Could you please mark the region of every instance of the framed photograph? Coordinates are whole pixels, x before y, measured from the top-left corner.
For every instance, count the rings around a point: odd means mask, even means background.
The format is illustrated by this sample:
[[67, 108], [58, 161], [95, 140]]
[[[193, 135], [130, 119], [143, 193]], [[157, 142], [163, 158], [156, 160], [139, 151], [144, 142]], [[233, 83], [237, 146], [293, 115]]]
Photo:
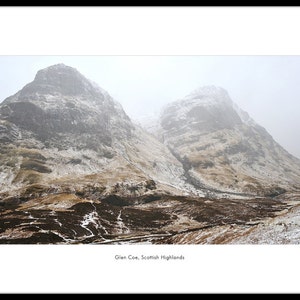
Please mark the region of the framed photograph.
[[[294, 272], [298, 269], [296, 257], [300, 240], [300, 145], [298, 141], [300, 88], [298, 82], [300, 66], [299, 45], [292, 37], [299, 20], [300, 9], [262, 8], [165, 7], [31, 8], [0, 8], [0, 25], [14, 18], [15, 22], [3, 32], [3, 48], [0, 53], [0, 251], [3, 258], [0, 292], [145, 293], [206, 293], [299, 292]], [[277, 23], [278, 15], [287, 21], [282, 25]], [[284, 284], [280, 274], [288, 274]]]

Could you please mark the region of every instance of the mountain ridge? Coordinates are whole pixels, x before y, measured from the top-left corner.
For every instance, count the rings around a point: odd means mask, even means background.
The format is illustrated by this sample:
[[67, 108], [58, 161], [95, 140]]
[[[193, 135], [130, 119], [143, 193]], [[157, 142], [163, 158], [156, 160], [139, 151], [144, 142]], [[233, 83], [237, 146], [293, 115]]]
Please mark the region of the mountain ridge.
[[[154, 178], [171, 186], [171, 180], [184, 186], [184, 182], [180, 178], [182, 173], [180, 163], [176, 161], [165, 146], [161, 144], [133, 124], [119, 103], [114, 100], [108, 93], [79, 73], [76, 69], [60, 64], [39, 71], [34, 80], [14, 95], [8, 98], [0, 104], [0, 138], [3, 143], [2, 150], [2, 165], [1, 169], [3, 176], [7, 175], [0, 184], [4, 188], [11, 184], [11, 188], [35, 184], [56, 181], [61, 177], [61, 184], [71, 176], [93, 176], [106, 182], [101, 174], [105, 171], [111, 178], [109, 165], [118, 165], [111, 168], [118, 169], [124, 169], [121, 173], [126, 173], [126, 164], [128, 176], [132, 176], [133, 183], [140, 178], [145, 182]], [[72, 82], [74, 77], [77, 84], [75, 90]], [[119, 180], [116, 175], [114, 184]], [[173, 170], [169, 175], [167, 170]]]
[[157, 133], [158, 138], [168, 146], [178, 159], [189, 166], [189, 175], [196, 181], [202, 182], [216, 189], [226, 190], [230, 189], [252, 193], [264, 194], [263, 190], [265, 185], [267, 190], [274, 188], [282, 191], [290, 186], [299, 182], [300, 170], [300, 160], [294, 157], [281, 147], [263, 127], [259, 125], [245, 112], [238, 107], [230, 98], [227, 92], [221, 88], [211, 86], [198, 89], [182, 99], [166, 105], [160, 117], [160, 128]]
[[[159, 123], [150, 133], [133, 123], [118, 102], [99, 86], [83, 76], [76, 69], [60, 64], [39, 71], [32, 82], [0, 104], [0, 244], [36, 243], [51, 244], [70, 244], [87, 243], [102, 244], [147, 243], [155, 244], [224, 243], [249, 240], [254, 243], [257, 237], [250, 234], [252, 229], [265, 240], [266, 236], [272, 236], [271, 227], [266, 230], [262, 229], [267, 219], [280, 220], [290, 227], [289, 216], [296, 220], [294, 213], [276, 219], [278, 215], [293, 207], [299, 197], [300, 161], [287, 153], [266, 131], [233, 103], [229, 95], [224, 89], [211, 86], [198, 89], [182, 99], [167, 105], [161, 114]], [[291, 241], [295, 242], [295, 229], [291, 228]]]

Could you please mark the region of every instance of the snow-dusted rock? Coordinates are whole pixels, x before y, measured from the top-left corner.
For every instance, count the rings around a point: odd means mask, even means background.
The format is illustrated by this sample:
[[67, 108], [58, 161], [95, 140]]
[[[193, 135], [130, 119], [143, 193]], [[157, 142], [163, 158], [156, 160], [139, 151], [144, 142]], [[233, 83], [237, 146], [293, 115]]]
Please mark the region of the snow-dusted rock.
[[291, 155], [278, 144], [265, 129], [260, 126], [235, 104], [224, 89], [212, 86], [197, 89], [183, 99], [169, 104], [164, 109], [160, 118], [161, 127], [157, 134], [183, 164], [190, 182], [199, 187], [209, 187], [213, 190], [222, 190], [228, 192], [235, 192], [253, 194], [270, 195], [282, 192], [286, 189], [293, 189], [293, 185], [299, 186], [300, 178], [300, 161]]
[[[96, 84], [87, 79], [75, 69], [62, 64], [58, 64], [39, 71], [36, 75], [34, 80], [14, 95], [4, 100], [0, 105], [0, 162], [0, 192], [9, 192], [15, 195], [16, 191], [29, 185], [38, 184], [46, 185], [47, 189], [64, 190], [63, 186], [70, 190], [83, 187], [96, 181], [98, 185], [104, 186], [107, 194], [116, 184], [126, 182], [125, 186], [139, 185], [141, 181], [155, 180], [158, 188], [161, 192], [184, 193], [192, 191], [197, 194], [202, 194], [185, 182], [184, 171], [181, 164], [170, 152], [166, 146], [137, 126], [133, 124], [119, 103], [114, 100], [110, 95]], [[127, 195], [133, 194], [129, 189]], [[126, 194], [126, 190], [121, 193]]]

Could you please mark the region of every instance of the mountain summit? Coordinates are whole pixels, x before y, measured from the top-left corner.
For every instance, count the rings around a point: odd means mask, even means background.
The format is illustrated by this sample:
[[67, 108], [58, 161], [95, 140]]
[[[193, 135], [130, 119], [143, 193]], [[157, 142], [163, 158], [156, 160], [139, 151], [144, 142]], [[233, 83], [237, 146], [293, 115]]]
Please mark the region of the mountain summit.
[[291, 155], [278, 144], [265, 129], [257, 124], [231, 100], [228, 94], [224, 89], [212, 86], [207, 86], [196, 90], [181, 100], [171, 103], [163, 110], [160, 120], [161, 128], [160, 135], [162, 140], [183, 164], [190, 182], [199, 188], [207, 187], [212, 190], [218, 190], [262, 194], [274, 194], [282, 192], [287, 188], [298, 184], [300, 179], [300, 161]]
[[47, 94], [56, 93], [58, 92], [64, 95], [76, 95], [89, 94], [89, 92], [92, 96], [95, 92], [95, 88], [89, 80], [87, 79], [74, 68], [67, 66], [63, 64], [57, 64], [38, 71], [33, 82], [29, 84], [22, 90], [23, 94], [27, 94], [29, 95], [37, 92]]
[[111, 145], [113, 137], [118, 138], [125, 138], [130, 135], [132, 128], [131, 122], [119, 104], [106, 92], [79, 73], [76, 69], [66, 66], [62, 64], [58, 64], [39, 71], [35, 77], [34, 81], [28, 84], [16, 94], [4, 100], [0, 109], [0, 118], [12, 123], [22, 130], [25, 138], [34, 137], [41, 141], [53, 146], [60, 148], [74, 147], [79, 148], [85, 147], [89, 148], [101, 145]]
[[[64, 184], [75, 187], [79, 181], [93, 181], [92, 177], [101, 177], [104, 182], [109, 179], [112, 185], [131, 176], [131, 185], [136, 184], [135, 177], [139, 177], [137, 182], [155, 179], [166, 182], [175, 180], [183, 182], [181, 176], [183, 172], [181, 165], [171, 154], [167, 148], [144, 131], [133, 124], [119, 103], [100, 87], [86, 78], [75, 69], [62, 64], [58, 64], [38, 71], [34, 80], [14, 95], [4, 100], [0, 105], [0, 131], [1, 169], [2, 177], [0, 184], [5, 190], [19, 188], [21, 194], [23, 187], [29, 184], [42, 184], [60, 189], [65, 179], [73, 182]], [[117, 175], [110, 176], [113, 169]], [[125, 174], [117, 176], [118, 170]], [[81, 178], [90, 175], [90, 180]], [[80, 178], [77, 182], [73, 177]]]

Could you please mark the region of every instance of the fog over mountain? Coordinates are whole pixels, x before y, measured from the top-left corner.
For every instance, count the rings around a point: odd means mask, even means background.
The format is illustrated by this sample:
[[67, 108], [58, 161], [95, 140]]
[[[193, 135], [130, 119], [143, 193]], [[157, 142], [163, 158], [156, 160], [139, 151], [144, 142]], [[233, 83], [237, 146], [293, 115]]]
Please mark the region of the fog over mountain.
[[10, 96], [33, 79], [37, 71], [54, 64], [63, 63], [74, 67], [108, 91], [113, 98], [122, 104], [123, 108], [130, 118], [140, 121], [146, 117], [158, 114], [164, 105], [184, 97], [199, 86], [213, 85], [222, 87], [227, 90], [234, 102], [242, 109], [246, 111], [262, 126], [267, 129], [274, 139], [292, 154], [300, 158], [300, 146], [295, 136], [297, 136], [300, 125], [300, 119], [298, 115], [300, 108], [299, 96], [300, 92], [299, 80], [300, 76], [300, 56], [294, 56], [0, 56], [0, 63], [1, 67], [0, 74], [1, 87], [0, 94], [0, 101]]
[[82, 243], [107, 244], [142, 243], [162, 244], [249, 243], [299, 243], [298, 234], [300, 182], [300, 160], [292, 155], [273, 139], [272, 135], [244, 110], [239, 107], [223, 87], [211, 85], [200, 86], [183, 97], [164, 105], [159, 113], [139, 125], [130, 118], [121, 104], [107, 91], [73, 67], [60, 63], [39, 70], [31, 81], [0, 103], [0, 244], [41, 243], [75, 244]]

